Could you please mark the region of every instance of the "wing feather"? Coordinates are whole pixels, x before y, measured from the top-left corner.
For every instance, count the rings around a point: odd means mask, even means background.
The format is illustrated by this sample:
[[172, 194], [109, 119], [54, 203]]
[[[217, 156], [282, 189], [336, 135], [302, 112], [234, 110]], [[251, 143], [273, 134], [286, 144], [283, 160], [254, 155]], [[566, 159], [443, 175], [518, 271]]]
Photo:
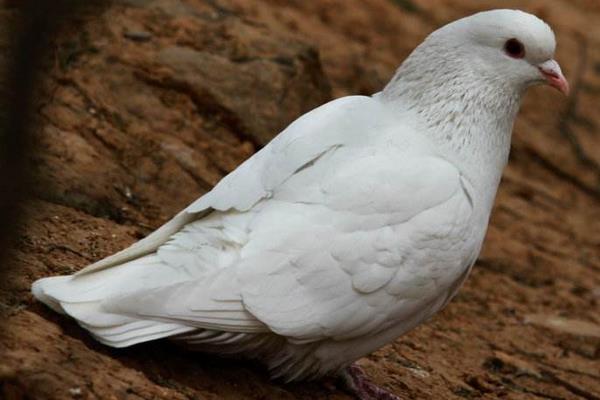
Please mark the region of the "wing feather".
[[[428, 251], [414, 252], [414, 248], [426, 248], [428, 241], [448, 234], [454, 220], [465, 221], [471, 213], [470, 202], [462, 190], [460, 172], [449, 163], [436, 157], [421, 157], [402, 160], [389, 155], [370, 154], [338, 168], [337, 172], [321, 180], [320, 187], [305, 187], [306, 196], [300, 203], [281, 210], [281, 215], [303, 214], [304, 220], [299, 220], [287, 230], [289, 238], [280, 233], [279, 242], [285, 245], [278, 250], [289, 254], [287, 262], [258, 267], [252, 264], [238, 270], [243, 305], [256, 317], [277, 333], [303, 342], [321, 340], [325, 338], [345, 339], [372, 332], [386, 324], [405, 320], [439, 293], [437, 278], [446, 271], [437, 272], [428, 269]], [[388, 184], [370, 184], [369, 179], [376, 182], [381, 175]], [[292, 202], [292, 198], [274, 196], [276, 200]], [[313, 214], [297, 211], [300, 207], [313, 210]], [[264, 225], [259, 218], [256, 222], [257, 229]], [[274, 202], [273, 207], [284, 207]]]
[[[263, 332], [268, 331], [264, 324], [247, 311], [243, 305], [236, 283], [235, 275], [231, 269], [223, 269], [212, 273], [203, 278], [147, 290], [143, 290], [114, 297], [103, 302], [102, 307], [107, 313], [127, 316], [139, 319], [149, 319], [167, 322], [174, 322], [193, 327], [215, 330], [234, 332]], [[221, 281], [227, 281], [228, 285], [224, 286]]]

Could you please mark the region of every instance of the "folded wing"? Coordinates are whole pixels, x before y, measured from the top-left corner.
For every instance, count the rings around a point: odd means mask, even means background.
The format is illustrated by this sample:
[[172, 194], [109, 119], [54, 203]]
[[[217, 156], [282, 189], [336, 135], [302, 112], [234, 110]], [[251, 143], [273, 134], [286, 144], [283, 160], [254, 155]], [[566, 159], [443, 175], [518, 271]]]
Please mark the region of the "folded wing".
[[[149, 291], [143, 291], [114, 299], [104, 306], [112, 312], [139, 318], [152, 318], [204, 328], [233, 332], [259, 332], [272, 331], [298, 343], [312, 342], [329, 338], [341, 340], [375, 332], [393, 323], [399, 323], [422, 309], [424, 304], [435, 301], [437, 276], [420, 265], [425, 256], [411, 249], [428, 246], [419, 242], [420, 237], [444, 236], [452, 227], [448, 218], [439, 218], [439, 227], [435, 224], [438, 214], [453, 215], [456, 220], [467, 218], [470, 211], [469, 203], [461, 184], [459, 172], [447, 162], [433, 157], [422, 157], [402, 161], [388, 155], [379, 157], [372, 155], [349, 163], [317, 186], [307, 188], [307, 197], [298, 201], [275, 193], [271, 199], [264, 202], [248, 226], [248, 241], [240, 250], [240, 258], [227, 268], [214, 271], [210, 276]], [[383, 183], [370, 186], [356, 177], [351, 188], [340, 186], [348, 184], [348, 175], [371, 167], [372, 177], [384, 177]], [[284, 186], [295, 185], [292, 177]], [[324, 164], [315, 164], [314, 169], [324, 168]]]

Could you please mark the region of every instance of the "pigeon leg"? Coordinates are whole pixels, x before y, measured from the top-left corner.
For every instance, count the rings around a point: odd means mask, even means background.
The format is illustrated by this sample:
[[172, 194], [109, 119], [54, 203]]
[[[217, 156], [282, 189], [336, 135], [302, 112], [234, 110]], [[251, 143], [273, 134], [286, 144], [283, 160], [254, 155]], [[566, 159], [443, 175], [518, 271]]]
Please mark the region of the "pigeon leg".
[[341, 372], [341, 377], [342, 379], [351, 393], [355, 395], [358, 400], [401, 400], [399, 397], [371, 382], [361, 367], [354, 363]]

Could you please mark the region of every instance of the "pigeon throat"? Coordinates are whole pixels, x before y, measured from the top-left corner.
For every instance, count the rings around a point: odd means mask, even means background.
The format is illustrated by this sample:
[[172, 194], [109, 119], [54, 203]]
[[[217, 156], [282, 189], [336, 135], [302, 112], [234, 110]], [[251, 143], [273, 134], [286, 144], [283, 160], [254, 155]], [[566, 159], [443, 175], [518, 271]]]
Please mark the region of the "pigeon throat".
[[423, 63], [416, 63], [409, 57], [380, 95], [383, 102], [393, 107], [399, 114], [407, 116], [414, 121], [417, 128], [440, 148], [440, 152], [447, 155], [449, 159], [467, 170], [477, 171], [481, 176], [474, 176], [472, 180], [499, 180], [509, 154], [512, 130], [524, 90], [517, 85], [511, 85], [497, 77], [488, 76], [476, 72], [456, 60], [443, 60], [427, 68], [422, 68]]

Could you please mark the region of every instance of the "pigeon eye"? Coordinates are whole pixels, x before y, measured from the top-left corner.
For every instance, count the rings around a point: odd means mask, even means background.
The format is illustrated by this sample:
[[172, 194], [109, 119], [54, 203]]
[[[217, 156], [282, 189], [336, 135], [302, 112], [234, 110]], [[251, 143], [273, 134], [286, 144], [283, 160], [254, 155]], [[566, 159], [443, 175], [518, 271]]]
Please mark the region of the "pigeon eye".
[[504, 49], [507, 55], [511, 56], [510, 57], [519, 59], [524, 57], [525, 55], [525, 49], [523, 44], [518, 40], [513, 38], [506, 41], [505, 46], [504, 44]]

